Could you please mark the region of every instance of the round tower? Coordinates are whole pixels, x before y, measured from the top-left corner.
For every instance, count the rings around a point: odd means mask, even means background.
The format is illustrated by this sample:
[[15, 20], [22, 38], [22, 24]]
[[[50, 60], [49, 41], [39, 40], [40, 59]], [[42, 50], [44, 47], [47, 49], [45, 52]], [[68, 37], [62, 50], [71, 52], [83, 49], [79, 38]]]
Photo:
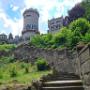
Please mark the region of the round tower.
[[22, 22], [24, 22], [23, 25], [22, 37], [24, 40], [28, 40], [32, 38], [32, 36], [33, 36], [38, 33], [39, 33], [38, 29], [39, 29], [38, 25], [39, 27], [39, 14], [37, 10], [35, 9], [30, 8], [30, 9], [25, 10], [23, 14], [24, 21]]

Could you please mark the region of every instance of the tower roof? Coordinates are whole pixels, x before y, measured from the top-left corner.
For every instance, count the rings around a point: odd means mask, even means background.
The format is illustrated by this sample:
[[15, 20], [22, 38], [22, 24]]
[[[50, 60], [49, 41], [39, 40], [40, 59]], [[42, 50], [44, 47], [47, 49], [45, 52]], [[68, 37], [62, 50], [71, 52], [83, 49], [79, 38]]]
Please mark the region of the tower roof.
[[29, 12], [35, 12], [39, 17], [39, 11], [38, 13], [37, 9], [29, 8], [30, 9], [26, 9], [23, 14], [24, 15]]

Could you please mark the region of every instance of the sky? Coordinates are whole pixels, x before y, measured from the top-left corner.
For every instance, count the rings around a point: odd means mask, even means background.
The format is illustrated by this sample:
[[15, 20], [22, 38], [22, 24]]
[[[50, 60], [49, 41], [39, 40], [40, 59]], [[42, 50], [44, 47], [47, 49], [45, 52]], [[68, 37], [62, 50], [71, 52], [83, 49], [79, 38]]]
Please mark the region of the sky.
[[83, 1], [81, 0], [0, 0], [0, 33], [4, 33], [8, 35], [11, 32], [14, 36], [17, 35], [21, 35], [21, 34], [23, 27], [23, 15], [22, 15], [25, 10], [25, 9], [32, 8], [37, 9], [40, 15], [39, 20], [39, 31], [42, 33], [46, 33], [48, 29], [48, 20], [52, 19], [53, 18], [61, 17], [62, 16], [64, 17], [68, 15], [67, 13], [69, 9], [70, 10], [76, 3]]

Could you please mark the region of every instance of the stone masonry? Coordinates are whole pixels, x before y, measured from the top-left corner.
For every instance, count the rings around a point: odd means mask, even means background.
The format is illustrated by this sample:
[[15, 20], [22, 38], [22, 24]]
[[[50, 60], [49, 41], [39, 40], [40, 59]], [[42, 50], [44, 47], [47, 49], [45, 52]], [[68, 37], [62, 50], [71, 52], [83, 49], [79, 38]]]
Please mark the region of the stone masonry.
[[49, 50], [45, 49], [37, 48], [32, 46], [26, 45], [22, 45], [18, 47], [17, 48], [13, 53], [14, 57], [18, 60], [22, 60], [32, 62], [32, 63], [36, 61], [35, 60], [39, 57], [40, 57], [44, 58], [48, 62], [50, 66], [59, 72], [64, 72], [73, 73], [80, 76], [83, 81], [85, 90], [90, 90], [90, 45], [85, 46], [83, 49], [79, 50], [77, 49], [72, 52], [72, 51], [67, 49], [59, 50], [47, 49]]
[[47, 61], [51, 67], [55, 69], [60, 72], [67, 72], [74, 73], [74, 68], [72, 63], [72, 59], [70, 55], [69, 56], [70, 51], [69, 53], [67, 49], [59, 50], [47, 49], [49, 50], [45, 49], [37, 48], [32, 46], [24, 45], [21, 46], [16, 49], [15, 49], [14, 53], [13, 53], [15, 58], [18, 60], [22, 60], [32, 62], [32, 63], [35, 62], [36, 59], [42, 57], [40, 58], [44, 58], [46, 61], [47, 59]]
[[79, 74], [81, 77], [84, 83], [85, 89], [86, 90], [90, 90], [90, 45], [85, 46], [79, 53], [78, 51], [78, 60], [77, 58], [78, 62], [78, 68], [76, 68], [79, 72]]

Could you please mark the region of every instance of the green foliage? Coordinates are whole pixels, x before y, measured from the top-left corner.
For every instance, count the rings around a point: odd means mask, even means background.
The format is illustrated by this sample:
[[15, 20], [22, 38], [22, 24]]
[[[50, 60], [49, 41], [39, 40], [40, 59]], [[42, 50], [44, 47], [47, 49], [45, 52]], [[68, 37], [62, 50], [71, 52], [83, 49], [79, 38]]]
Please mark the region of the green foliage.
[[83, 18], [80, 18], [76, 20], [70, 23], [71, 24], [67, 27], [64, 27], [60, 29], [61, 30], [53, 35], [49, 34], [45, 35], [40, 35], [36, 36], [32, 39], [31, 43], [37, 47], [44, 48], [62, 48], [67, 47], [72, 48], [77, 45], [80, 41], [84, 41], [82, 42], [87, 43], [90, 41], [90, 24], [88, 20], [87, 22], [87, 20]]
[[27, 66], [25, 69], [25, 73], [29, 73], [29, 68]]
[[[0, 85], [3, 85], [1, 84], [5, 85], [9, 84], [13, 84], [13, 81], [17, 81], [17, 83], [24, 84], [29, 84], [33, 81], [31, 80], [36, 80], [40, 78], [42, 75], [45, 75], [52, 72], [50, 70], [39, 72], [41, 71], [37, 71], [36, 65], [31, 65], [31, 63], [19, 62], [14, 62], [12, 63], [6, 63], [0, 67]], [[1, 61], [0, 64], [2, 64]]]
[[3, 79], [3, 73], [1, 69], [0, 72], [0, 79]]
[[90, 42], [90, 33], [86, 33], [84, 37], [82, 37], [82, 41], [85, 43], [86, 43]]
[[51, 34], [47, 34], [45, 35], [37, 35], [33, 37], [31, 41], [34, 46], [39, 47], [45, 48], [46, 47], [50, 47], [51, 43], [52, 45], [51, 39], [52, 41], [52, 35]]
[[70, 47], [71, 45], [71, 48], [75, 47], [81, 39], [80, 38], [79, 36], [73, 36], [71, 40]]
[[80, 18], [74, 21], [69, 25], [69, 29], [73, 30], [75, 35], [81, 35], [79, 34], [85, 35], [86, 32], [90, 30], [90, 24], [86, 19]]
[[11, 77], [15, 77], [19, 75], [18, 74], [16, 68], [17, 67], [13, 67], [10, 71], [10, 75]]
[[[23, 62], [21, 63], [20, 64], [21, 69], [26, 68], [28, 65], [28, 63]], [[30, 65], [30, 64], [29, 63], [29, 65]]]
[[71, 45], [70, 43], [71, 47], [73, 47], [77, 45], [77, 43], [79, 43], [81, 41], [86, 42], [85, 39], [85, 37], [89, 38], [86, 36], [87, 35], [85, 34], [90, 32], [90, 24], [87, 20], [83, 18], [80, 18], [74, 21], [69, 25], [69, 30], [70, 28], [73, 32], [73, 35], [71, 41]]
[[15, 62], [15, 60], [13, 56], [5, 57], [4, 56], [0, 58], [0, 64], [1, 62], [0, 66], [2, 66], [4, 64]]
[[48, 66], [47, 62], [45, 62], [47, 61], [42, 58], [38, 58], [36, 62], [37, 69], [40, 71], [47, 70]]
[[85, 18], [90, 21], [90, 1], [88, 0], [83, 1], [81, 4], [83, 8], [84, 6], [85, 12], [84, 18]]
[[54, 37], [54, 42], [57, 48], [61, 46], [68, 46], [70, 44], [71, 38], [73, 35], [72, 31], [65, 27], [64, 27], [59, 31], [61, 32], [56, 33]]
[[9, 51], [16, 48], [16, 45], [12, 44], [2, 44], [4, 45], [0, 45], [0, 51]]

